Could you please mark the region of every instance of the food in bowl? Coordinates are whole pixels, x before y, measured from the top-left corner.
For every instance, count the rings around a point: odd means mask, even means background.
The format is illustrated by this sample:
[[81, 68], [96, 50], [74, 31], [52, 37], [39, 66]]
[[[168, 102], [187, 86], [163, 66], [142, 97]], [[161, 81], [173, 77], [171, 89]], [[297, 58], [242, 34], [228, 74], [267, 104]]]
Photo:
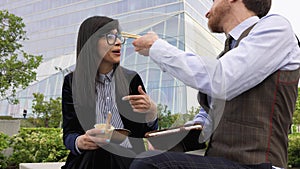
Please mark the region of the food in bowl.
[[96, 124], [93, 126], [97, 129], [103, 130], [104, 131], [104, 135], [103, 136], [108, 139], [111, 139], [112, 135], [113, 132], [115, 128], [113, 127], [115, 126], [109, 125], [108, 126], [104, 123], [99, 123], [101, 124]]

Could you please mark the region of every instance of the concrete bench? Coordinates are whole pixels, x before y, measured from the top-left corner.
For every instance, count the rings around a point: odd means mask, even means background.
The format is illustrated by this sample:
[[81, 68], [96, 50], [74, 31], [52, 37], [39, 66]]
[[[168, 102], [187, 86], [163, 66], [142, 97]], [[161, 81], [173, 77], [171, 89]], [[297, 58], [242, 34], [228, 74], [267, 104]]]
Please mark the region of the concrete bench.
[[47, 162], [45, 163], [20, 163], [19, 165], [19, 169], [60, 169], [62, 165], [63, 166], [66, 163], [64, 162]]
[[[44, 163], [20, 163], [19, 168], [20, 169], [59, 169], [66, 163], [64, 162], [46, 162]], [[201, 150], [189, 151], [184, 153], [190, 154], [199, 155], [203, 156], [205, 152], [205, 150], [203, 149], [199, 149]]]
[[[46, 162], [44, 163], [20, 163], [19, 168], [20, 169], [59, 169], [66, 163], [64, 162]], [[198, 150], [186, 152], [184, 153], [190, 154], [199, 155], [203, 156], [205, 151], [204, 149], [200, 149], [202, 150]]]
[[205, 149], [201, 149], [197, 150], [185, 152], [187, 154], [199, 155], [204, 156], [205, 152]]

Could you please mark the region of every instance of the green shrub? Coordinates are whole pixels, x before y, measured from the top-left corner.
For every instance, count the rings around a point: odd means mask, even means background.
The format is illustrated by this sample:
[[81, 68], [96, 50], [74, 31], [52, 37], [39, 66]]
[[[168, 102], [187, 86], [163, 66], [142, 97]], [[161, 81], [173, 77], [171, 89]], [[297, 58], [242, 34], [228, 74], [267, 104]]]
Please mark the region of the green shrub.
[[296, 167], [300, 167], [300, 133], [294, 133], [296, 134], [291, 134], [289, 135], [289, 139], [288, 156], [288, 164], [291, 166]]
[[42, 162], [60, 162], [65, 161], [67, 156], [69, 152], [63, 144], [62, 137], [62, 133], [61, 129], [53, 128], [21, 128], [20, 133], [12, 137], [10, 145], [13, 149], [13, 153], [8, 159], [9, 166], [18, 166], [19, 163]]
[[1, 132], [0, 133], [0, 168], [6, 168], [7, 165], [6, 164], [7, 157], [4, 156], [3, 151], [4, 150], [8, 148], [9, 146], [9, 136]]
[[193, 120], [194, 116], [199, 112], [200, 107], [197, 108], [193, 107], [189, 111], [188, 113], [171, 113], [170, 109], [169, 111], [167, 105], [164, 105], [158, 104], [157, 108], [158, 114], [158, 123], [159, 129], [164, 129], [172, 127], [182, 126], [183, 125], [188, 121]]
[[13, 120], [15, 119], [11, 116], [0, 116], [0, 119], [3, 120]]

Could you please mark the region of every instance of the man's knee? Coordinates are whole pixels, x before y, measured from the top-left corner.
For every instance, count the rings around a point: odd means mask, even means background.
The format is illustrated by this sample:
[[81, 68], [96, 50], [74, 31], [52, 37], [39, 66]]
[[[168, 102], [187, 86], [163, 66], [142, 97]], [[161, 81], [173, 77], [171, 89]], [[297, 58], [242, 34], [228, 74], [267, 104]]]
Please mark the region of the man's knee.
[[154, 169], [158, 168], [155, 163], [154, 157], [163, 153], [162, 151], [148, 151], [140, 154], [134, 159], [130, 167], [130, 169]]
[[156, 167], [155, 162], [149, 157], [145, 157], [147, 158], [138, 158], [134, 159], [130, 166], [130, 169], [156, 169], [159, 167]]

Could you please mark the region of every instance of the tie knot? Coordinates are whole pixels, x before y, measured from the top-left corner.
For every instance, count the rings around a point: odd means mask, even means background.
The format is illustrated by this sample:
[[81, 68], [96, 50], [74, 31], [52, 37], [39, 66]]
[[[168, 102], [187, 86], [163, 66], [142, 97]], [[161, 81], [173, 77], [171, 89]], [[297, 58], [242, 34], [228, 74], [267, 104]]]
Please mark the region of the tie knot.
[[229, 35], [228, 35], [225, 41], [225, 43], [224, 50], [219, 54], [217, 58], [219, 59], [220, 58], [231, 49], [231, 45], [233, 40], [233, 37]]
[[225, 53], [229, 51], [231, 49], [231, 45], [233, 38], [232, 36], [228, 35], [228, 36], [225, 42], [225, 46], [224, 51]]

